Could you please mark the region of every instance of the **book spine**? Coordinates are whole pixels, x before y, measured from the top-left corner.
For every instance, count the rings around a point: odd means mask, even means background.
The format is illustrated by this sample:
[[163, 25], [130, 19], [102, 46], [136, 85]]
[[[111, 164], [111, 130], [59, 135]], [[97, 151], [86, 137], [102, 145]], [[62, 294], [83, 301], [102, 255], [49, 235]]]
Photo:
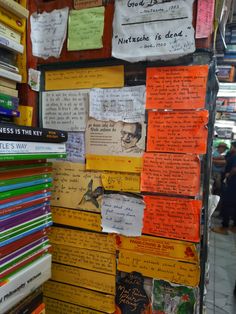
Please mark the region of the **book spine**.
[[19, 98], [10, 96], [5, 94], [0, 93], [0, 106], [6, 108], [6, 109], [17, 110], [17, 108], [19, 104]]
[[5, 198], [10, 198], [15, 196], [19, 196], [20, 195], [29, 193], [38, 191], [52, 187], [52, 184], [50, 183], [46, 183], [44, 184], [40, 184], [35, 186], [23, 188], [11, 191], [3, 192], [0, 193], [0, 200], [7, 199]]
[[2, 7], [1, 6], [0, 15], [0, 21], [5, 24], [17, 31], [21, 33], [23, 33], [25, 29], [26, 22], [25, 19], [20, 18], [10, 12], [6, 10]]
[[[4, 77], [0, 78], [0, 85], [11, 89], [16, 89], [16, 82], [9, 80], [6, 78], [2, 78]], [[0, 58], [1, 60], [1, 56]]]
[[22, 79], [22, 76], [18, 74], [11, 72], [7, 70], [3, 69], [0, 68], [0, 77], [2, 77], [7, 79], [12, 80], [16, 82], [19, 82], [20, 83]]
[[6, 161], [23, 160], [28, 160], [45, 159], [45, 158], [48, 159], [66, 158], [66, 153], [42, 153], [40, 154], [4, 154], [0, 154], [0, 161]]
[[10, 191], [11, 190], [18, 189], [26, 187], [33, 186], [40, 184], [46, 183], [50, 183], [52, 182], [52, 178], [43, 178], [45, 179], [40, 179], [32, 181], [20, 183], [15, 184], [2, 187], [0, 187], [0, 192]]
[[53, 143], [33, 142], [27, 142], [7, 141], [0, 141], [0, 148], [1, 154], [24, 154], [45, 153], [62, 153], [62, 154], [66, 152], [66, 148], [64, 143]]
[[20, 114], [19, 111], [8, 109], [0, 106], [0, 115], [7, 116], [15, 117], [19, 117]]
[[0, 6], [11, 12], [17, 16], [21, 18], [28, 18], [29, 14], [29, 11], [21, 5], [18, 3], [14, 1], [10, 0], [0, 0]]
[[0, 35], [0, 46], [4, 47], [5, 48], [15, 52], [20, 53], [22, 54], [24, 50], [24, 49], [23, 45], [22, 45], [7, 37], [2, 35]]
[[1, 81], [0, 84], [0, 94], [3, 94], [15, 97], [17, 98], [18, 96], [18, 90], [17, 90], [3, 86], [1, 86]]
[[67, 132], [57, 130], [38, 128], [25, 127], [21, 126], [11, 126], [13, 125], [1, 128], [0, 129], [0, 133], [1, 139], [12, 140], [16, 140], [29, 141], [57, 143], [66, 142], [68, 138]]
[[3, 187], [7, 186], [11, 186], [20, 183], [31, 182], [36, 180], [47, 179], [51, 178], [51, 174], [47, 174], [49, 173], [45, 174], [41, 174], [27, 177], [21, 177], [10, 179], [4, 180], [0, 180], [0, 188]]
[[21, 34], [17, 32], [11, 28], [10, 28], [4, 24], [0, 22], [0, 35], [7, 36], [5, 37], [9, 38], [14, 41], [18, 43], [20, 43], [21, 39]]
[[[11, 171], [20, 170], [40, 168], [51, 168], [48, 170], [51, 170], [52, 164], [51, 162], [47, 162], [49, 163], [42, 161], [38, 163], [37, 164], [37, 160], [36, 163], [30, 162], [32, 163], [28, 162], [26, 163], [20, 162], [17, 164], [9, 164], [9, 162], [6, 166], [4, 162], [3, 165], [1, 162], [0, 167], [0, 176], [2, 172], [7, 172]], [[24, 176], [23, 174], [22, 176]]]

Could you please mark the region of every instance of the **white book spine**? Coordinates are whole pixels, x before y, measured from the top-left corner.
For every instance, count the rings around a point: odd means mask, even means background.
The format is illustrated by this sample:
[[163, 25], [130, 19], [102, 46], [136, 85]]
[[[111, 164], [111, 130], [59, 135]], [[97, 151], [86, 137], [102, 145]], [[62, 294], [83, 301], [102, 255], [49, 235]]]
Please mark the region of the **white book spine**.
[[30, 142], [10, 141], [0, 141], [0, 155], [3, 154], [30, 154], [39, 153], [37, 154], [44, 153], [64, 153], [66, 152], [66, 148], [65, 143], [52, 143], [34, 142]]
[[28, 18], [29, 12], [28, 10], [21, 5], [16, 2], [12, 0], [0, 0], [0, 6], [1, 6], [7, 10], [11, 12], [17, 16], [21, 18]]
[[22, 54], [24, 50], [24, 46], [18, 43], [11, 39], [6, 37], [7, 36], [0, 35], [0, 46], [1, 46], [8, 49]]
[[45, 282], [51, 277], [51, 265], [52, 259], [51, 254], [47, 254], [34, 262], [29, 266], [18, 272], [10, 278], [4, 285], [0, 287], [0, 313], [4, 313], [7, 311], [32, 292], [40, 286]]
[[12, 80], [16, 82], [19, 82], [19, 84], [22, 80], [22, 76], [18, 74], [8, 71], [4, 69], [1, 69], [0, 67], [0, 77], [6, 78], [7, 79]]

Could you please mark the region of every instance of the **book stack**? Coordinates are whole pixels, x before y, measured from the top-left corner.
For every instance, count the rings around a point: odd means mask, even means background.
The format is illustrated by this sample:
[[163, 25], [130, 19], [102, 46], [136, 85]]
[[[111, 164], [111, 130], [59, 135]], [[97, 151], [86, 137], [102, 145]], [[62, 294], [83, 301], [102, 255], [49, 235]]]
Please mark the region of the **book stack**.
[[[50, 205], [50, 201], [52, 182], [52, 163], [47, 161], [48, 158], [66, 158], [66, 153], [65, 142], [67, 139], [67, 134], [63, 132], [54, 130], [7, 125], [0, 126], [0, 244], [0, 313], [4, 313], [11, 308], [44, 282], [50, 278], [51, 270], [51, 265], [50, 244], [47, 236], [49, 228], [52, 224]], [[43, 313], [44, 307], [41, 302], [36, 313]]]
[[16, 89], [16, 84], [21, 82], [22, 78], [18, 65], [18, 55], [24, 53], [25, 49], [23, 40], [26, 30], [26, 22], [29, 12], [25, 7], [27, 1], [25, 0], [18, 1], [8, 0], [0, 0], [0, 123], [14, 123], [14, 117], [19, 117], [18, 104], [19, 106], [18, 92]]

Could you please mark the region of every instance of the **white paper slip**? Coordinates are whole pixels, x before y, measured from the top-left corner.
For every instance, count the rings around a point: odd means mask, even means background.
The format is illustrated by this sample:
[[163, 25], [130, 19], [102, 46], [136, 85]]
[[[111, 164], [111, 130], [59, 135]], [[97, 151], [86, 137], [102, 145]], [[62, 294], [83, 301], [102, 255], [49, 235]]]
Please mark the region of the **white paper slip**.
[[115, 0], [115, 13], [113, 23], [112, 56], [121, 59], [133, 62], [144, 60], [165, 60], [177, 58], [195, 51], [195, 46], [194, 29], [192, 25], [192, 10], [193, 0], [186, 0], [170, 1], [158, 0], [154, 1], [150, 0]]
[[134, 86], [132, 87], [128, 87], [112, 89], [92, 89], [90, 92], [90, 107], [89, 116], [94, 118], [98, 120], [108, 121], [112, 121], [135, 122], [141, 122], [145, 120], [145, 96], [146, 86]]
[[101, 209], [102, 219], [102, 224], [103, 232], [114, 233], [120, 234], [128, 236], [141, 236], [143, 225], [144, 204], [143, 200], [134, 197], [130, 197], [119, 194], [105, 194], [103, 196]]

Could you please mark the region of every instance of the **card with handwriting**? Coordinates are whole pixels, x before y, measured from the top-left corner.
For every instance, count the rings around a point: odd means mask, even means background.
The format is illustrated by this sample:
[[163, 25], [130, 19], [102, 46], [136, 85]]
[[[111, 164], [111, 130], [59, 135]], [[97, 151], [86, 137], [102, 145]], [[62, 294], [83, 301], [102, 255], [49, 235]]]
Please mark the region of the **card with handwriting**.
[[76, 162], [85, 163], [85, 133], [83, 132], [68, 132], [68, 139], [66, 143], [66, 151], [67, 155], [66, 159], [67, 161]]
[[147, 147], [147, 151], [160, 152], [173, 152], [202, 154], [206, 154], [207, 144], [207, 138], [208, 132], [207, 128], [208, 118], [208, 110], [203, 110], [201, 111], [184, 111], [178, 112], [174, 111], [170, 112], [165, 111], [161, 112], [153, 111], [148, 111], [148, 128]]
[[104, 172], [101, 174], [102, 184], [105, 190], [111, 190], [116, 191], [138, 193], [140, 192], [140, 174], [136, 173], [116, 172]]
[[178, 239], [186, 241], [199, 242], [200, 238], [199, 225], [200, 227], [200, 215], [202, 206], [202, 202], [200, 200], [196, 200], [181, 198], [158, 196], [145, 195], [144, 200], [146, 205], [143, 223], [143, 233], [152, 235], [157, 236], [166, 237], [174, 239]]
[[213, 31], [214, 10], [215, 8], [215, 0], [200, 0], [198, 1], [197, 10], [196, 33], [195, 36], [197, 38], [206, 38], [210, 36]]
[[53, 182], [54, 180], [51, 202], [52, 206], [58, 206], [75, 209], [79, 209], [87, 211], [100, 212], [100, 203], [103, 190], [100, 173], [93, 171], [85, 171], [85, 165], [77, 163], [63, 162], [55, 162], [53, 165]]
[[176, 66], [153, 68], [147, 68], [147, 78], [146, 109], [194, 109], [205, 108], [205, 102], [208, 73], [208, 65], [194, 65], [192, 66]]
[[160, 314], [158, 313], [166, 314], [195, 314], [195, 308], [197, 293], [197, 289], [185, 286], [176, 285], [172, 283], [166, 281], [153, 279], [152, 306], [152, 314]]
[[102, 200], [101, 210], [102, 216], [102, 224], [103, 232], [114, 233], [122, 234], [128, 236], [140, 236], [142, 231], [143, 221], [144, 203], [142, 199], [134, 197], [117, 194], [104, 194]]
[[117, 306], [116, 314], [146, 314], [150, 313], [151, 303], [147, 294], [144, 288], [144, 279], [141, 273], [136, 272], [132, 272], [119, 280], [117, 284], [116, 291], [116, 308]]
[[170, 194], [182, 195], [191, 196], [195, 196], [199, 194], [200, 188], [200, 161], [197, 155], [178, 154], [164, 153], [145, 153], [143, 159], [143, 167], [141, 175], [141, 191], [146, 192], [152, 192]]

